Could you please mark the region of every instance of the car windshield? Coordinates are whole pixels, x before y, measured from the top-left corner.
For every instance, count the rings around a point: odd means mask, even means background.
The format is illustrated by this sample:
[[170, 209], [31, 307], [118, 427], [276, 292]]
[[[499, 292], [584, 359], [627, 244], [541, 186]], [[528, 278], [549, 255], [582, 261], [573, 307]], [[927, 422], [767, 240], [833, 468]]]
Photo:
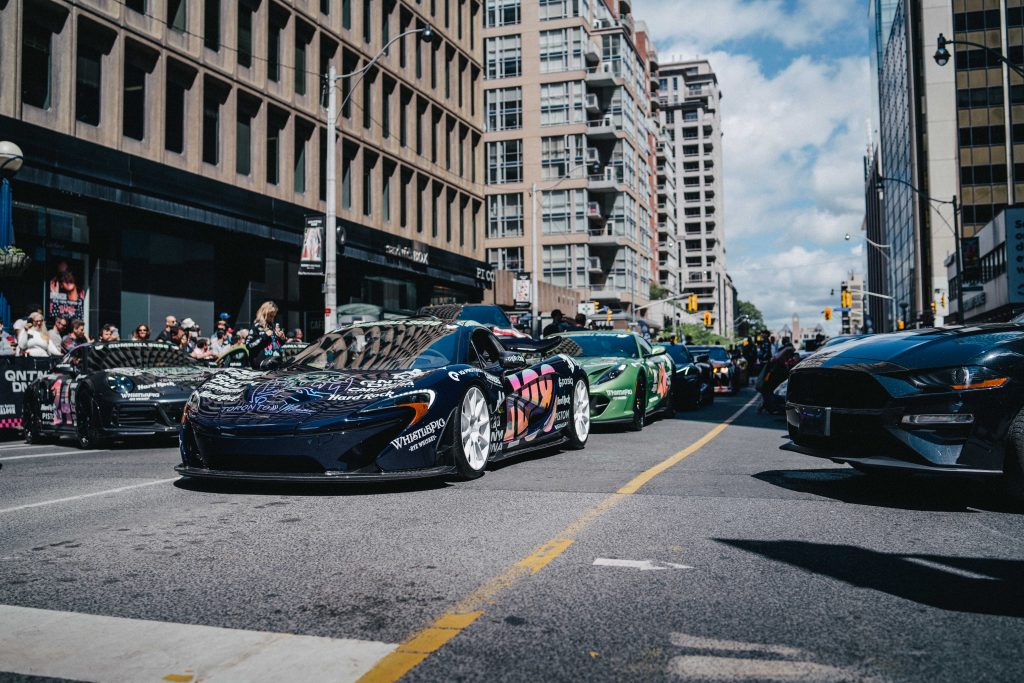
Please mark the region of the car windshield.
[[504, 328], [511, 328], [512, 326], [510, 321], [501, 309], [495, 306], [479, 305], [481, 306], [469, 305], [463, 307], [457, 319], [463, 321], [473, 321], [485, 326]]
[[690, 354], [685, 347], [676, 345], [666, 345], [668, 355], [678, 364], [683, 365], [688, 364], [693, 362]]
[[196, 361], [180, 350], [167, 344], [156, 342], [127, 342], [96, 343], [91, 348], [88, 363], [91, 371], [106, 370], [116, 368], [152, 368], [187, 367], [195, 365]]
[[637, 345], [632, 334], [586, 334], [582, 335], [571, 335], [570, 337], [581, 349], [580, 357], [617, 357], [638, 358], [638, 352]]
[[457, 337], [452, 326], [438, 321], [415, 321], [361, 323], [329, 334], [294, 357], [290, 364], [320, 369], [337, 370], [392, 370], [440, 368], [455, 362]]
[[687, 348], [693, 356], [707, 354], [711, 360], [725, 362], [730, 360], [729, 354], [724, 347], [716, 346], [692, 346]]

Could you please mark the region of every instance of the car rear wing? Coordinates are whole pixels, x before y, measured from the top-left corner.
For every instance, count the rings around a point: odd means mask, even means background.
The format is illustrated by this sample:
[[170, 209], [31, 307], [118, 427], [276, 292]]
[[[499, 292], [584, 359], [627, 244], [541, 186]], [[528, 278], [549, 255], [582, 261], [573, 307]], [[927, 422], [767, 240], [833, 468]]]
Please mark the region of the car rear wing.
[[519, 352], [528, 355], [547, 357], [559, 354], [565, 354], [571, 356], [578, 356], [583, 350], [571, 339], [555, 335], [541, 339], [519, 338], [501, 338], [501, 344], [506, 350]]

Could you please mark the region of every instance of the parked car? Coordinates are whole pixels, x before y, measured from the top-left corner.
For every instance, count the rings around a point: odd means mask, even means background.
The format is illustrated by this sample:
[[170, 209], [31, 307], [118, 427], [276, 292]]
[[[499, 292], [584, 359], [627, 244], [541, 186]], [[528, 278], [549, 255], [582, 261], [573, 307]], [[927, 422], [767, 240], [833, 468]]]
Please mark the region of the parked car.
[[670, 396], [675, 365], [663, 346], [653, 346], [638, 334], [630, 332], [596, 331], [592, 332], [567, 332], [551, 338], [561, 337], [576, 343], [579, 348], [576, 358], [589, 376], [591, 416], [596, 423], [623, 423], [635, 431], [642, 430], [649, 416], [672, 411]]
[[916, 330], [867, 337], [824, 349], [798, 364], [789, 377], [786, 410], [790, 438], [786, 449], [850, 464], [867, 472], [886, 470], [935, 473], [956, 476], [1005, 477], [1013, 494], [1024, 498], [1024, 323], [1013, 323]]
[[[672, 392], [674, 407], [678, 410], [684, 410], [695, 409], [705, 405], [710, 405], [714, 400], [712, 369], [709, 362], [699, 362], [687, 349], [685, 345], [666, 343], [662, 344], [674, 362], [674, 373], [672, 383]], [[709, 360], [704, 356], [703, 361]]]
[[713, 386], [715, 393], [736, 394], [743, 385], [743, 379], [725, 347], [713, 345], [704, 345], [698, 346], [693, 345], [686, 347], [694, 357], [707, 356], [712, 367]]
[[[182, 464], [175, 469], [185, 476], [201, 478], [321, 481], [396, 479], [444, 475], [472, 478], [482, 475], [488, 463], [541, 447], [563, 445], [575, 449], [584, 448], [590, 433], [588, 377], [576, 361], [557, 355], [529, 367], [512, 340], [499, 341], [489, 329], [474, 323], [446, 322], [432, 317], [356, 324], [327, 334], [277, 370], [228, 369], [213, 377], [192, 395], [186, 408], [180, 442]], [[542, 344], [524, 339], [534, 351]]]
[[443, 320], [452, 321], [456, 320], [476, 323], [490, 328], [496, 336], [504, 338], [518, 338], [529, 339], [529, 335], [517, 330], [503, 310], [499, 306], [491, 304], [449, 304], [423, 307], [417, 313], [422, 316], [426, 315], [433, 316]]
[[197, 387], [217, 370], [200, 363], [178, 349], [160, 342], [119, 341], [83, 344], [70, 351], [49, 373], [30, 384], [25, 393], [23, 420], [27, 442], [35, 443], [45, 439], [72, 436], [82, 449], [98, 448], [113, 438], [178, 434], [184, 404]]

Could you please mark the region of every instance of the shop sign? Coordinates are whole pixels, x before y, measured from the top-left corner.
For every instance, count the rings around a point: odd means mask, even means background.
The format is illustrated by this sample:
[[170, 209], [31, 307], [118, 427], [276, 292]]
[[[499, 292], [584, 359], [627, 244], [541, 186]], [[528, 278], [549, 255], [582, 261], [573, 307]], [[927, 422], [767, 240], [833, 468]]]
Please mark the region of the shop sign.
[[323, 215], [310, 215], [305, 217], [304, 233], [300, 260], [299, 275], [316, 276], [322, 276], [324, 272], [324, 231], [325, 219]]
[[429, 265], [429, 247], [423, 243], [417, 242], [412, 242], [408, 244], [385, 244], [385, 253], [390, 256], [422, 265]]
[[48, 302], [46, 312], [47, 316], [52, 318], [61, 317], [71, 320], [85, 320], [85, 303], [86, 289], [77, 284], [83, 281], [84, 267], [81, 260], [60, 257], [54, 260], [50, 278], [48, 284]]
[[530, 308], [532, 299], [531, 294], [531, 274], [528, 272], [518, 272], [513, 282], [513, 300], [517, 309], [526, 309]]
[[495, 272], [493, 268], [487, 267], [476, 267], [476, 281], [478, 285], [483, 288], [490, 289], [493, 285], [495, 281]]

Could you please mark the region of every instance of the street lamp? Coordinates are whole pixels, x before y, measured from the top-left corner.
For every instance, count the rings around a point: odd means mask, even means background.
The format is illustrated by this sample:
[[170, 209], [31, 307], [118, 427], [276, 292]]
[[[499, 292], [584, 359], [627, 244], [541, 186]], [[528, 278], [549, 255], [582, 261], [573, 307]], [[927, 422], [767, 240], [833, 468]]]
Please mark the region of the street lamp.
[[7, 141], [0, 141], [0, 247], [6, 247], [14, 242], [12, 221], [13, 217], [12, 194], [9, 179], [14, 177], [23, 164], [23, 157], [22, 150], [15, 143]]
[[[924, 193], [908, 182], [898, 178], [892, 178], [879, 176], [877, 185], [880, 199], [884, 198], [882, 182], [889, 181], [904, 185], [918, 195], [935, 204], [946, 204], [952, 206], [953, 219], [954, 249], [956, 267], [957, 287], [958, 317], [960, 324], [964, 323], [963, 291], [960, 228], [959, 219], [959, 206], [957, 196], [954, 194], [951, 200], [941, 200], [935, 199]], [[907, 306], [904, 302], [901, 306]], [[936, 58], [938, 59], [938, 52]]]
[[1009, 61], [1002, 53], [995, 49], [982, 44], [969, 41], [962, 39], [947, 39], [941, 32], [937, 39], [937, 49], [934, 55], [934, 59], [938, 66], [943, 67], [951, 60], [951, 54], [946, 46], [951, 44], [964, 45], [982, 49], [1022, 77], [1024, 77], [1024, 68]]
[[336, 186], [336, 129], [338, 114], [335, 84], [342, 79], [358, 76], [341, 104], [342, 109], [355, 91], [355, 87], [361, 80], [395, 42], [411, 34], [421, 34], [421, 39], [425, 42], [430, 42], [434, 36], [432, 27], [427, 24], [420, 28], [410, 30], [399, 34], [386, 43], [376, 55], [363, 67], [346, 74], [337, 74], [334, 64], [329, 65], [328, 82], [326, 184], [328, 188], [326, 199], [325, 215], [324, 290], [324, 334], [335, 328], [337, 312], [337, 281]]

